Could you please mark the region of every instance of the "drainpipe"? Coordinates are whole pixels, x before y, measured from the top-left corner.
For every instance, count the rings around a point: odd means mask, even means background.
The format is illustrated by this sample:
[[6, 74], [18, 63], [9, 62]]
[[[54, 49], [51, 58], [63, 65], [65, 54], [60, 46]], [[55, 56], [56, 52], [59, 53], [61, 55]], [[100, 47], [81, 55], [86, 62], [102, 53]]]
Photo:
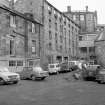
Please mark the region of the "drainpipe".
[[28, 65], [27, 59], [28, 55], [28, 23], [26, 19], [24, 22], [25, 27], [24, 25], [24, 36], [25, 34], [24, 41], [25, 39], [24, 43], [25, 41], [25, 46], [24, 44], [25, 48], [25, 67], [29, 66]]

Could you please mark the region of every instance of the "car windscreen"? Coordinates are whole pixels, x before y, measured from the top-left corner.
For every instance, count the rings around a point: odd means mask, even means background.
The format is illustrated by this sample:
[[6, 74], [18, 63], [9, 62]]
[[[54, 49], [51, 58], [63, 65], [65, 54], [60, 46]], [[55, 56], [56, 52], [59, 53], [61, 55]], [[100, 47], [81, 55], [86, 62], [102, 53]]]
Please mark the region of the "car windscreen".
[[57, 66], [56, 64], [56, 67], [60, 67], [59, 63]]
[[98, 73], [102, 74], [105, 74], [105, 70], [102, 70]]
[[53, 68], [54, 68], [54, 65], [51, 65], [48, 67]]
[[42, 72], [43, 71], [41, 67], [35, 67], [34, 66], [33, 71], [39, 72]]

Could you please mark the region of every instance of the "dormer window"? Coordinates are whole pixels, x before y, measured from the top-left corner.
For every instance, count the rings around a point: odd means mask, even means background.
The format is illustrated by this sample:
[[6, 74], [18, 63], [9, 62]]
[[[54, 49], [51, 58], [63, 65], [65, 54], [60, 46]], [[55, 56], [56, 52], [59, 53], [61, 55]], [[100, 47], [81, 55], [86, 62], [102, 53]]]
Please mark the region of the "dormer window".
[[54, 15], [57, 20], [58, 15], [57, 11], [54, 10]]
[[10, 18], [10, 26], [12, 27], [16, 27], [16, 16], [11, 15]]
[[48, 7], [48, 11], [50, 15], [52, 13], [52, 9], [49, 5]]

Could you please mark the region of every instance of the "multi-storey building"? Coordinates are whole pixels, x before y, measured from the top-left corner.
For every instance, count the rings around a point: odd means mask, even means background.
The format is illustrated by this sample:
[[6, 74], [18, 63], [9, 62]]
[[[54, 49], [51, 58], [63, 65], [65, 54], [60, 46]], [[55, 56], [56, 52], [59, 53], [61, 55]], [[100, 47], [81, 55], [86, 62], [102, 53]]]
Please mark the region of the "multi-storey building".
[[86, 10], [76, 11], [71, 11], [71, 7], [70, 6], [66, 7], [68, 8], [68, 11], [63, 13], [65, 13], [65, 15], [66, 15], [70, 18], [72, 18], [75, 22], [79, 24], [81, 29], [80, 28], [80, 33], [86, 32], [84, 33], [89, 32], [95, 32], [96, 31], [97, 21], [97, 11], [95, 11], [93, 12], [88, 10], [88, 6], [86, 6]]
[[79, 39], [78, 48], [79, 46], [79, 56], [80, 58], [91, 59], [92, 60], [96, 58], [95, 53], [95, 47], [94, 42], [97, 36], [98, 36], [97, 32], [93, 32], [95, 33], [85, 33], [85, 36], [84, 34], [80, 34]]
[[[78, 56], [77, 52], [78, 36], [79, 29], [79, 25], [77, 24], [71, 19], [66, 16], [52, 5], [47, 1], [45, 0], [18, 0], [15, 5], [15, 9], [23, 13], [27, 13], [27, 12], [32, 14], [35, 20], [36, 19], [43, 19], [39, 21], [42, 22], [44, 27], [43, 32], [42, 38], [40, 39], [41, 45], [41, 56], [43, 59], [44, 63], [54, 63], [58, 61], [62, 61], [68, 59], [70, 59]], [[40, 15], [37, 15], [38, 14]]]
[[40, 28], [43, 26], [40, 24], [31, 17], [32, 18], [29, 18], [28, 14], [23, 14], [14, 10], [11, 9], [5, 6], [0, 6], [0, 64], [1, 66], [5, 66], [9, 68], [12, 72], [12, 70], [16, 72], [20, 71], [25, 66], [31, 66], [36, 62], [36, 58], [39, 58], [40, 54], [39, 52], [40, 48], [39, 37], [41, 33]]
[[65, 15], [72, 19], [78, 24], [80, 25], [79, 44], [78, 43], [79, 47], [78, 45], [79, 52], [78, 55], [79, 53], [79, 58], [81, 58], [91, 60], [95, 59], [94, 53], [95, 55], [94, 46], [94, 41], [96, 38], [98, 34], [96, 30], [97, 30], [97, 11], [92, 12], [88, 10], [88, 6], [86, 6], [86, 10], [78, 11], [73, 11], [71, 10], [71, 6], [68, 6], [68, 11], [63, 13], [65, 14]]
[[[98, 64], [99, 64], [105, 67], [105, 30], [101, 31], [95, 41], [95, 50], [97, 58], [97, 60]], [[99, 29], [100, 29], [100, 28], [99, 27]]]

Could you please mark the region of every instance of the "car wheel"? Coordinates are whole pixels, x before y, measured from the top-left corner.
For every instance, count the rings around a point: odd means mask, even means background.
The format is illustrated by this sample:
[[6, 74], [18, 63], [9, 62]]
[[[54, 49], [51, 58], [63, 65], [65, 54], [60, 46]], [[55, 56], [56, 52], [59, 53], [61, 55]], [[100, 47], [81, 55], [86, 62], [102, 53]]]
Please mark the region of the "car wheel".
[[45, 78], [46, 77], [42, 77], [41, 80], [44, 80]]
[[105, 81], [101, 80], [100, 83], [103, 84], [104, 82]]
[[0, 80], [0, 85], [3, 85], [5, 82], [1, 77]]
[[19, 82], [17, 81], [12, 82], [15, 84], [16, 84]]
[[37, 79], [36, 78], [35, 75], [32, 75], [31, 78], [33, 81]]

